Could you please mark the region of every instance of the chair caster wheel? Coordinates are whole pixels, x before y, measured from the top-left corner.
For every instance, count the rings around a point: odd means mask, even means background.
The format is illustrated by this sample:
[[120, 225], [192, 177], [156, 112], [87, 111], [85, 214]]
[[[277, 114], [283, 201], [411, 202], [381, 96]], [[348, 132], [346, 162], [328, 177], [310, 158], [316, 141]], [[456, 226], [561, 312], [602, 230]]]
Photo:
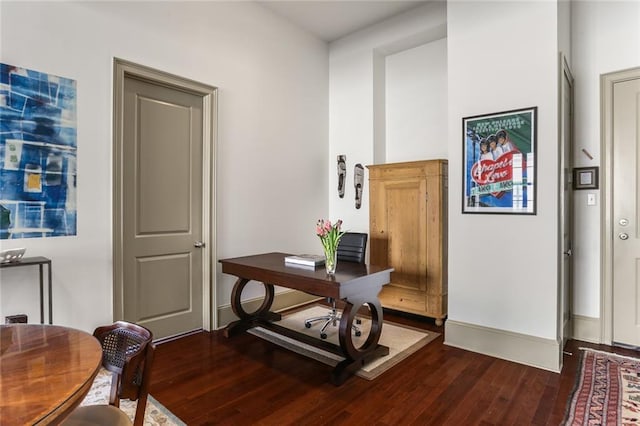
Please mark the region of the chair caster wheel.
[[305, 322], [305, 328], [311, 328], [311, 324], [307, 322]]
[[325, 333], [321, 333], [320, 337], [322, 338], [320, 339], [325, 339], [327, 338], [327, 334]]
[[362, 324], [362, 320], [360, 319], [356, 319], [356, 324], [358, 325]]
[[360, 337], [362, 335], [361, 331], [356, 331], [355, 334], [356, 337]]

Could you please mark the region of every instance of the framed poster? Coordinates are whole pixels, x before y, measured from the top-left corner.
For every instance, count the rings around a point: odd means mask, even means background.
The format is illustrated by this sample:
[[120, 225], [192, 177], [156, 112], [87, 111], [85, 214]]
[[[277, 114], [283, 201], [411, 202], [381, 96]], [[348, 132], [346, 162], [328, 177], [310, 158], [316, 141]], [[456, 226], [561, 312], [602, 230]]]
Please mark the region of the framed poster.
[[462, 213], [509, 214], [536, 214], [536, 140], [537, 106], [529, 108], [463, 118], [463, 186]]

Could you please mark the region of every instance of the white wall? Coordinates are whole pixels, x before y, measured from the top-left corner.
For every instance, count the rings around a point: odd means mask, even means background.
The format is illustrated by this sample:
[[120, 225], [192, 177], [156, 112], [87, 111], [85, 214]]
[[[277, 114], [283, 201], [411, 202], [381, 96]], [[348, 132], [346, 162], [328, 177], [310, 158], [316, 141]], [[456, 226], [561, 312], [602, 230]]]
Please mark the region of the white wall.
[[[482, 329], [511, 345], [511, 359], [554, 370], [558, 370], [561, 352], [557, 339], [557, 303], [558, 303], [558, 49], [568, 47], [568, 31], [559, 31], [559, 19], [566, 23], [567, 8], [554, 2], [493, 2], [493, 1], [435, 3], [420, 9], [425, 12], [416, 28], [423, 34], [439, 35], [399, 50], [389, 50], [390, 40], [400, 38], [392, 34], [408, 27], [398, 17], [330, 44], [330, 210], [333, 218], [341, 217], [359, 229], [368, 230], [368, 201], [366, 188], [362, 211], [353, 209], [353, 189], [349, 185], [344, 199], [339, 199], [334, 189], [336, 154], [347, 154], [349, 184], [354, 162], [383, 160], [381, 162], [413, 160], [432, 156], [449, 158], [449, 321], [468, 330]], [[461, 119], [467, 116], [537, 106], [537, 215], [462, 215], [461, 204], [462, 148]], [[402, 101], [412, 101], [411, 107], [438, 114], [437, 107], [430, 103], [426, 108], [411, 98], [409, 87], [415, 77], [418, 95], [444, 69], [446, 90], [435, 96], [443, 111], [433, 121], [440, 120], [440, 125], [412, 120], [406, 135], [399, 136], [407, 128], [400, 120], [402, 113], [415, 116], [410, 108], [400, 111]], [[380, 159], [376, 144], [382, 139], [375, 132], [382, 129], [376, 121], [379, 105], [375, 102], [381, 73], [387, 81], [384, 153], [390, 157]], [[527, 340], [540, 352], [528, 359], [512, 347]], [[440, 50], [447, 64], [430, 64], [431, 60], [423, 57], [425, 51]], [[420, 131], [439, 132], [436, 137], [426, 138], [422, 147], [416, 146]], [[384, 74], [377, 68], [381, 54], [386, 55]], [[504, 347], [490, 348], [496, 356], [503, 356]], [[400, 145], [409, 137], [417, 137], [405, 146]], [[439, 45], [445, 36], [446, 50]], [[412, 65], [419, 69], [411, 75]]]
[[447, 123], [447, 39], [440, 39], [386, 57], [386, 162], [391, 163], [424, 159], [447, 158], [448, 152], [447, 130], [443, 123]]
[[[216, 235], [218, 258], [268, 251], [311, 251], [318, 245], [314, 230], [316, 218], [327, 214], [328, 45], [289, 24], [258, 4], [247, 2], [117, 2], [113, 3], [75, 2], [1, 2], [1, 62], [75, 79], [78, 87], [78, 235], [74, 237], [2, 241], [2, 248], [26, 247], [28, 255], [43, 255], [53, 259], [54, 322], [88, 330], [112, 320], [112, 120], [112, 69], [114, 56], [219, 87], [218, 146], [216, 165], [217, 230]], [[30, 283], [38, 278], [36, 272], [2, 269], [0, 292], [0, 316], [28, 312], [31, 321], [38, 321], [37, 286]], [[227, 305], [234, 278], [222, 275], [217, 267], [217, 305]]]
[[[423, 59], [418, 59], [409, 49], [424, 47], [431, 55], [435, 54], [429, 44], [446, 36], [446, 2], [435, 2], [410, 11], [336, 41], [330, 44], [329, 125], [329, 197], [330, 215], [332, 219], [343, 219], [346, 228], [353, 231], [369, 232], [368, 172], [365, 167], [365, 182], [362, 205], [359, 210], [355, 210], [355, 191], [353, 181], [355, 163], [366, 165], [388, 161], [378, 158], [390, 150], [396, 156], [410, 157], [410, 152], [422, 152], [418, 159], [425, 159], [429, 153], [428, 140], [424, 141], [421, 148], [407, 145], [397, 148], [391, 147], [386, 138], [385, 126], [380, 123], [387, 114], [383, 112], [389, 105], [385, 100], [385, 85], [381, 78], [387, 79], [384, 58], [408, 50], [409, 61], [421, 67]], [[337, 192], [336, 156], [342, 154], [347, 156], [347, 184], [344, 198], [340, 199]], [[392, 96], [392, 113], [395, 117], [404, 112], [416, 119], [418, 114], [410, 111], [414, 105], [400, 106], [395, 92]], [[412, 76], [421, 85], [414, 95], [428, 97], [430, 93], [420, 93], [428, 86], [427, 75], [420, 77], [418, 72]], [[403, 58], [399, 57], [397, 61], [393, 61], [392, 79], [396, 79], [399, 73], [407, 72], [408, 64], [400, 64]], [[427, 111], [434, 111], [446, 105], [426, 105]], [[411, 124], [416, 131], [424, 129], [423, 122]], [[392, 124], [394, 139], [397, 132], [397, 118]], [[382, 148], [376, 144], [385, 144], [387, 149]], [[446, 134], [439, 139], [446, 141]], [[435, 104], [442, 99], [434, 99]], [[393, 87], [398, 87], [397, 83], [393, 83]]]
[[[448, 96], [449, 186], [449, 320], [551, 340], [556, 339], [557, 273], [558, 152], [557, 143], [557, 5], [553, 2], [475, 2], [448, 2]], [[537, 143], [537, 214], [533, 216], [511, 215], [462, 215], [460, 205], [462, 186], [462, 140], [461, 121], [463, 117], [522, 108], [538, 106]]]
[[[603, 1], [580, 1], [572, 3], [572, 70], [575, 80], [575, 140], [574, 163], [575, 167], [592, 166], [601, 166], [600, 127], [600, 75], [602, 74], [640, 66], [640, 2], [634, 1], [615, 2]], [[600, 318], [600, 223], [602, 219], [600, 209], [600, 190], [575, 191], [576, 228], [574, 258], [574, 314], [596, 318]], [[596, 193], [599, 206], [587, 206], [586, 199], [588, 193]], [[595, 159], [590, 159], [581, 152], [585, 148]]]

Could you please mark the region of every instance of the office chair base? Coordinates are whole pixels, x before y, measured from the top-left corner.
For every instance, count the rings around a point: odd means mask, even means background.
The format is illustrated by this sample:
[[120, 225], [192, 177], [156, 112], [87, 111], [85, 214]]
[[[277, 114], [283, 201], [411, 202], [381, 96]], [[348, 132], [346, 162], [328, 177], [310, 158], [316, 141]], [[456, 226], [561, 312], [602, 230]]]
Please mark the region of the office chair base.
[[[335, 311], [330, 311], [327, 315], [318, 317], [308, 318], [304, 323], [306, 328], [311, 328], [313, 322], [320, 321], [325, 321], [320, 331], [320, 335], [321, 339], [325, 339], [328, 337], [325, 331], [330, 324], [337, 327], [337, 323], [340, 319], [340, 318]], [[359, 327], [352, 325], [352, 329], [356, 337], [361, 337], [362, 333]], [[361, 320], [356, 319], [357, 324], [361, 324]]]

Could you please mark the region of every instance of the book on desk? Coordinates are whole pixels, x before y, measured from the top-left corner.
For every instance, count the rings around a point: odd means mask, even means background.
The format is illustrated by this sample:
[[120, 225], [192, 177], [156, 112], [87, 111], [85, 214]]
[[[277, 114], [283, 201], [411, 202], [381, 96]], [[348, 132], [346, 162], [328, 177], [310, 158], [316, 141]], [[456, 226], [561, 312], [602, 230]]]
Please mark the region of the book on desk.
[[295, 255], [285, 256], [284, 261], [286, 266], [302, 267], [313, 268], [323, 265], [325, 262], [325, 257], [321, 255], [299, 254], [301, 255]]

